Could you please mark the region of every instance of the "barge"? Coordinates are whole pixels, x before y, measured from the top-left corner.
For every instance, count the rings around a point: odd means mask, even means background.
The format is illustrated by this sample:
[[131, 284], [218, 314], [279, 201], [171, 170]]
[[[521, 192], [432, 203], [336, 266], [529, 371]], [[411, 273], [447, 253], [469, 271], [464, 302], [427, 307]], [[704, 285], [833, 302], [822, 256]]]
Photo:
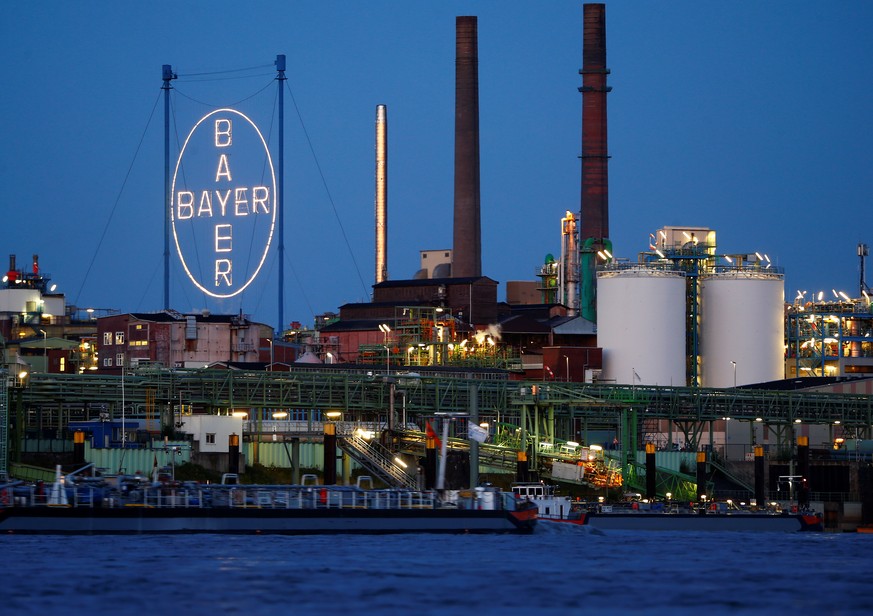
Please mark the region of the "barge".
[[211, 533], [257, 534], [390, 533], [531, 533], [537, 521], [537, 507], [530, 502], [519, 501], [511, 494], [491, 487], [464, 491], [419, 491], [392, 489], [363, 489], [353, 486], [323, 486], [196, 485], [175, 487], [147, 485], [127, 485], [125, 489], [85, 486], [52, 490], [44, 495], [34, 487], [0, 486], [0, 492], [7, 495], [0, 505], [0, 533], [63, 534], [130, 534]]

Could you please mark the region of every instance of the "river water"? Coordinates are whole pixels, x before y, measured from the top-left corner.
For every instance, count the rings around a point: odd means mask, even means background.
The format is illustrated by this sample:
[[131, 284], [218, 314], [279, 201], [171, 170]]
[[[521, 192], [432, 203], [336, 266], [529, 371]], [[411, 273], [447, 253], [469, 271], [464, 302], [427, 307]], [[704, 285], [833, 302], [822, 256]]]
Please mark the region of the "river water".
[[873, 534], [767, 533], [596, 532], [564, 524], [542, 522], [534, 535], [386, 535], [256, 536], [195, 535], [158, 536], [0, 536], [3, 559], [1, 614], [336, 614], [581, 614], [595, 611], [599, 614], [796, 614], [868, 614], [873, 601]]

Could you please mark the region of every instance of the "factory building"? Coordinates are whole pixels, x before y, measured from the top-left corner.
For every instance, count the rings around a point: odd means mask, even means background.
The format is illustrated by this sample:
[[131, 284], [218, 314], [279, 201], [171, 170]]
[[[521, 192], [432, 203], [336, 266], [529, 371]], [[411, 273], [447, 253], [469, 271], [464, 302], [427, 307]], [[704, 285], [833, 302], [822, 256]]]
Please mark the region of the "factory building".
[[25, 372], [80, 373], [96, 368], [96, 349], [93, 343], [96, 330], [95, 315], [107, 311], [94, 309], [82, 310], [67, 305], [65, 295], [57, 291], [57, 285], [51, 283], [51, 276], [41, 269], [38, 255], [34, 254], [29, 269], [18, 267], [16, 254], [9, 257], [9, 267], [0, 284], [0, 367], [6, 367], [13, 375]]
[[802, 292], [786, 309], [786, 345], [785, 370], [786, 378], [853, 376], [873, 376], [873, 312], [870, 295], [864, 290], [860, 298], [852, 299], [846, 294], [832, 291], [833, 297], [825, 297], [823, 291], [807, 302]]
[[98, 374], [121, 374], [123, 369], [130, 369], [152, 364], [167, 368], [201, 368], [219, 362], [269, 362], [271, 358], [277, 362], [294, 361], [290, 348], [286, 358], [285, 347], [276, 343], [276, 349], [269, 348], [274, 333], [270, 326], [250, 321], [245, 315], [183, 314], [170, 310], [157, 313], [129, 313], [100, 317], [97, 322]]

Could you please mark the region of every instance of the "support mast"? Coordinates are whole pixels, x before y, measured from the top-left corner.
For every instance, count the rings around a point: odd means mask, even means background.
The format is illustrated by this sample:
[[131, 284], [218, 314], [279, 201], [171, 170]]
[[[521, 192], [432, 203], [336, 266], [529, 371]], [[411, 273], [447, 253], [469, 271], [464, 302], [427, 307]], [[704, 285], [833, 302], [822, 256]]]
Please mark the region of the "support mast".
[[278, 260], [278, 326], [277, 330], [280, 337], [284, 329], [284, 215], [284, 97], [283, 93], [284, 89], [286, 58], [284, 54], [279, 54], [276, 59], [277, 77], [279, 92], [278, 100], [279, 104], [279, 134], [278, 138], [279, 148], [278, 159], [279, 163], [278, 184], [278, 197], [277, 201], [279, 233]]
[[169, 154], [170, 146], [169, 115], [169, 95], [171, 88], [170, 81], [178, 77], [173, 73], [171, 65], [163, 65], [162, 70], [164, 97], [164, 172], [165, 198], [164, 239], [164, 309], [168, 310], [170, 306], [169, 286], [170, 266], [170, 216], [172, 205], [172, 199], [170, 183], [170, 165]]

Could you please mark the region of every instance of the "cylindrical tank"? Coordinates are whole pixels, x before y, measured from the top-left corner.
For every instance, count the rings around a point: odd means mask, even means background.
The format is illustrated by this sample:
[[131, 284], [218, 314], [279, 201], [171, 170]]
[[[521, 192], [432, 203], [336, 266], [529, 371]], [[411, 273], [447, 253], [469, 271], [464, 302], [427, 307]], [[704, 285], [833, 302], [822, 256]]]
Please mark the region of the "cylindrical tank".
[[665, 271], [643, 267], [635, 269], [613, 270], [597, 272], [597, 318], [598, 344], [603, 350], [603, 368], [602, 379], [619, 384], [686, 386], [685, 329], [685, 277], [681, 272]]
[[703, 277], [700, 283], [700, 304], [701, 324], [700, 328], [701, 384], [705, 387], [723, 388], [784, 379], [784, 280], [782, 274], [755, 270], [736, 270]]

